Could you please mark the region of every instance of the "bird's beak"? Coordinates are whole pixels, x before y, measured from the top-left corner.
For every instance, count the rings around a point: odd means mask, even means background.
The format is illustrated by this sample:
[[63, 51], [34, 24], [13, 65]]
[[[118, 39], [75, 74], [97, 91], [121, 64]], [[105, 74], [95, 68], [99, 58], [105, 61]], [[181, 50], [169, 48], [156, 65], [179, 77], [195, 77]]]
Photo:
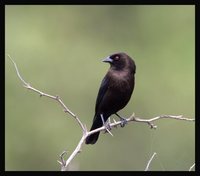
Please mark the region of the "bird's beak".
[[104, 62], [112, 63], [114, 61], [109, 57], [106, 58], [101, 61]]

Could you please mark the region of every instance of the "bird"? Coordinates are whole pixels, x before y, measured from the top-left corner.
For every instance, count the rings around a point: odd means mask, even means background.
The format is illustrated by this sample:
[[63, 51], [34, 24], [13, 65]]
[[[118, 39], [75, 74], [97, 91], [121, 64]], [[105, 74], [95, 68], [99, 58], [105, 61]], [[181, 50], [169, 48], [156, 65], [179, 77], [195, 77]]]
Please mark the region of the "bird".
[[[95, 114], [93, 120], [92, 127], [91, 125], [90, 131], [91, 131], [98, 128], [103, 126], [109, 117], [114, 114], [118, 116], [121, 120], [126, 120], [120, 116], [119, 116], [117, 112], [122, 109], [126, 106], [130, 99], [135, 86], [135, 78], [136, 68], [135, 61], [129, 56], [125, 53], [123, 52], [119, 52], [111, 55], [110, 55], [101, 61], [111, 64], [110, 65], [110, 67], [107, 72], [101, 83], [96, 100], [95, 110]], [[86, 137], [85, 142], [85, 144], [94, 144], [97, 142], [100, 132], [96, 132]]]

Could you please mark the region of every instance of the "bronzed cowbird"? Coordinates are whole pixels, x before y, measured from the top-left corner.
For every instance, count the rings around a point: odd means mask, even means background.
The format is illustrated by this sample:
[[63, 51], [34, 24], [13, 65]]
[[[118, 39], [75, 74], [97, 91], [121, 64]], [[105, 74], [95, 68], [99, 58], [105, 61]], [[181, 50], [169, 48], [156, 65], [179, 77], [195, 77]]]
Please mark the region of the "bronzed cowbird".
[[[109, 56], [102, 61], [110, 64], [110, 67], [107, 73], [101, 83], [101, 84], [96, 101], [95, 112], [95, 113], [92, 126], [90, 130], [90, 131], [100, 127], [103, 125], [112, 114], [116, 114], [117, 116], [121, 118], [117, 113], [120, 110], [126, 106], [129, 101], [133, 91], [135, 83], [135, 79], [134, 75], [136, 71], [136, 67], [135, 63], [132, 58], [125, 53], [121, 52], [120, 53], [116, 53]], [[95, 144], [98, 139], [100, 131], [87, 137], [85, 141], [86, 144]]]

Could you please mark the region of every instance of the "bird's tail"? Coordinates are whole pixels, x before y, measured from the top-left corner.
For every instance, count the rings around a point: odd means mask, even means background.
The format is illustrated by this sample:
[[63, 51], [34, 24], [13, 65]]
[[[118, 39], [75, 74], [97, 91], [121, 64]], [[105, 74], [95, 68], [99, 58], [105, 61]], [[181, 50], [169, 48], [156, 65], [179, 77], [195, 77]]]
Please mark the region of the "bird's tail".
[[[87, 137], [85, 141], [85, 144], [95, 144], [97, 142], [100, 132], [97, 132]], [[101, 118], [102, 117], [95, 117], [95, 121], [94, 119], [92, 126], [90, 130], [91, 131], [100, 127], [103, 125]]]

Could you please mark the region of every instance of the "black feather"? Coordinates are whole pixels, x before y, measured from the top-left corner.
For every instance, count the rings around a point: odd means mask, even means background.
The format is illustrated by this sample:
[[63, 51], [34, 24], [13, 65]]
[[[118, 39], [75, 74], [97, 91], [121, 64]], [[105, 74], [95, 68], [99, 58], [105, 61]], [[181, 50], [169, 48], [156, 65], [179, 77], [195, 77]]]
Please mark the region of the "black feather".
[[[124, 108], [129, 101], [131, 97], [134, 88], [135, 82], [134, 73], [135, 75], [136, 69], [135, 63], [127, 54], [123, 53], [116, 53], [104, 59], [104, 62], [109, 62], [110, 64], [110, 68], [101, 83], [101, 84], [96, 101], [95, 112], [95, 113], [92, 126], [90, 130], [90, 131], [100, 127], [104, 124], [103, 123], [101, 117], [102, 114], [105, 123], [109, 117], [109, 116], [116, 113], [123, 108]], [[97, 132], [87, 137], [85, 143], [88, 144], [93, 144], [97, 141], [99, 136], [99, 132]]]

